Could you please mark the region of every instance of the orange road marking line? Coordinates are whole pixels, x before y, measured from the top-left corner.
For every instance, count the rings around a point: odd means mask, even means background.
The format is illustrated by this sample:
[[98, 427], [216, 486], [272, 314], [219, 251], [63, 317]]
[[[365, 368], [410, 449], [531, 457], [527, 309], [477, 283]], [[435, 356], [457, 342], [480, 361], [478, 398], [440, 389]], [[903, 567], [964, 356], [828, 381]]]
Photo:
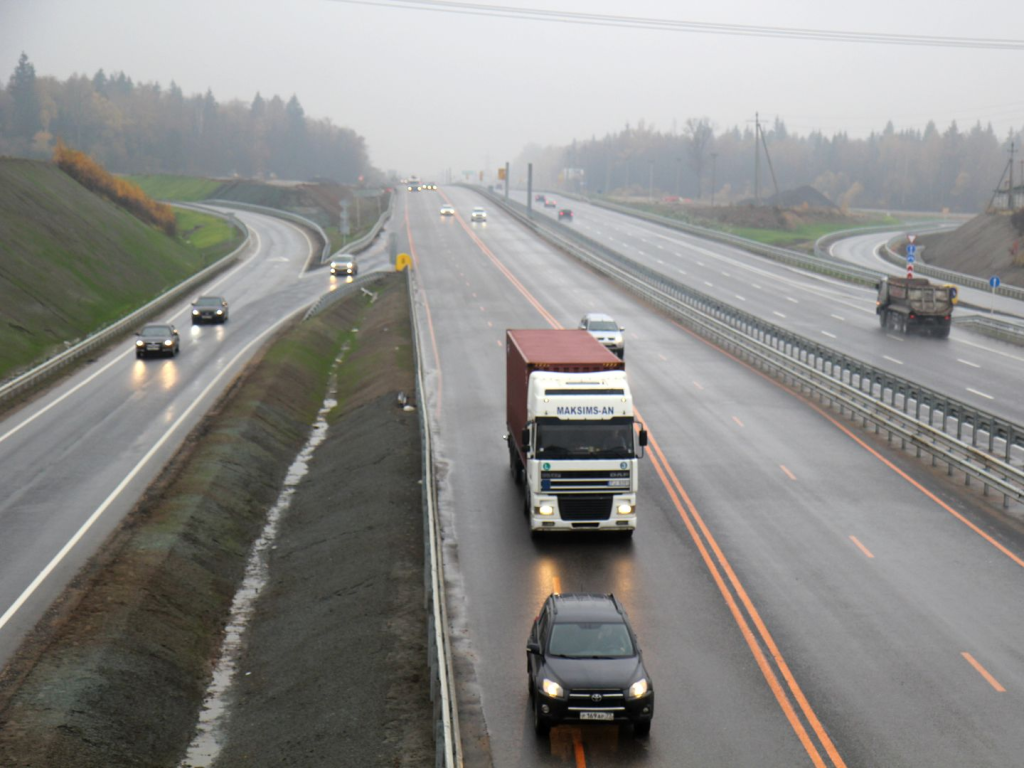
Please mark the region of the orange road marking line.
[[694, 380], [693, 385], [699, 390], [704, 390], [704, 387], [699, 383], [695, 381]]
[[743, 423], [738, 417], [734, 416], [732, 418], [735, 423], [740, 427], [744, 427]]
[[658, 356], [662, 361], [668, 361], [668, 358], [664, 356], [665, 355], [659, 353]]
[[790, 479], [795, 481], [796, 479], [795, 475], [784, 465], [779, 465], [782, 470]]
[[584, 751], [580, 733], [578, 729], [573, 729], [573, 743], [576, 768], [586, 768], [586, 764]]
[[961, 654], [997, 692], [1005, 692], [1006, 690], [972, 655], [966, 651]]
[[[825, 768], [825, 763], [794, 709], [777, 676], [771, 667], [752, 630], [703, 540], [697, 531], [693, 518], [700, 519], [688, 496], [669, 467], [657, 442], [649, 435], [652, 464], [661, 480], [703, 559], [744, 638], [769, 687], [790, 724], [815, 766]], [[705, 533], [720, 560], [724, 559], [713, 539]], [[775, 649], [772, 655], [781, 663], [781, 656]], [[674, 483], [670, 482], [667, 473], [671, 473]], [[679, 498], [685, 499], [685, 508]], [[840, 759], [836, 765], [844, 765]], [[700, 521], [702, 530], [707, 530]]]
[[[443, 375], [429, 301], [425, 291], [421, 291], [424, 303], [425, 312], [427, 319], [430, 338], [437, 371], [437, 400], [435, 412], [435, 417], [440, 419], [442, 401], [443, 381]], [[413, 261], [413, 265], [417, 275], [419, 275], [419, 263], [409, 220], [409, 208], [407, 203], [405, 207], [405, 222], [410, 251]], [[416, 311], [413, 306], [412, 311]]]
[[856, 536], [850, 535], [849, 537], [853, 542], [868, 558], [873, 559], [874, 555], [862, 544]]
[[679, 323], [671, 321], [680, 329], [763, 378], [794, 398], [800, 401], [826, 419], [853, 441], [933, 502], [966, 526], [1021, 567], [1024, 567], [1024, 559], [1014, 553], [935, 495], [882, 455], [829, 413], [790, 390], [774, 379], [731, 354], [719, 348]]
[[496, 341], [496, 342], [499, 347], [503, 347], [503, 343], [500, 339]]

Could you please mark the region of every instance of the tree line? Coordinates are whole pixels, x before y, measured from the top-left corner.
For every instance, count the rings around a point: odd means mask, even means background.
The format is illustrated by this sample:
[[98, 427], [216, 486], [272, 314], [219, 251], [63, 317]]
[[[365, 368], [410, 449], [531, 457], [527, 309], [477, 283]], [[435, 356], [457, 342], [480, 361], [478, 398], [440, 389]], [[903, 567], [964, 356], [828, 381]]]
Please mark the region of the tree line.
[[773, 172], [780, 191], [811, 185], [838, 206], [903, 210], [976, 212], [987, 207], [1008, 163], [1011, 141], [1018, 151], [1013, 178], [1024, 181], [1020, 131], [999, 139], [990, 124], [983, 127], [980, 122], [963, 132], [954, 121], [943, 131], [930, 121], [924, 130], [896, 130], [892, 122], [865, 138], [851, 138], [845, 131], [829, 136], [817, 131], [803, 136], [789, 132], [781, 118], [762, 126], [763, 139], [758, 139], [755, 126], [718, 131], [707, 117], [687, 119], [681, 131], [661, 132], [643, 121], [606, 136], [574, 141], [569, 146], [528, 147], [517, 161], [523, 169], [526, 162], [534, 162], [535, 182], [595, 194], [693, 198], [709, 204], [713, 193], [717, 203], [751, 201], [755, 196], [755, 146], [760, 145], [760, 200], [774, 193]]
[[251, 102], [218, 102], [211, 91], [187, 96], [173, 80], [165, 89], [158, 83], [136, 83], [122, 71], [108, 75], [101, 69], [91, 77], [76, 74], [63, 81], [53, 77], [38, 76], [27, 55], [23, 52], [4, 90], [0, 90], [0, 154], [49, 158], [59, 140], [87, 154], [116, 173], [159, 173], [212, 176], [274, 177], [307, 180], [318, 178], [353, 184], [362, 176], [377, 175], [370, 164], [364, 139], [351, 129], [334, 125], [329, 119], [310, 119], [294, 94], [287, 102], [277, 95], [265, 99], [259, 92]]

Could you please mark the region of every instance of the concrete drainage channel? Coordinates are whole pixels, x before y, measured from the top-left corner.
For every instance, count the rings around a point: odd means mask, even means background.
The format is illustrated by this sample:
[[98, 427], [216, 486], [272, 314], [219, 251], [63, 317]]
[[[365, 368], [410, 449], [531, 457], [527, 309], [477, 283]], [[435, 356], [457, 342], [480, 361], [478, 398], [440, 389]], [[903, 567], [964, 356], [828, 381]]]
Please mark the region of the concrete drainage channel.
[[1002, 495], [1004, 506], [1024, 503], [1024, 469], [1012, 464], [1024, 465], [1024, 427], [892, 374], [786, 330], [666, 277], [583, 235], [547, 221], [530, 218], [521, 204], [504, 202], [498, 195], [476, 190], [552, 244], [624, 286], [644, 300], [670, 313], [695, 331], [803, 393], [809, 393], [841, 415], [888, 434], [889, 440], [899, 439], [904, 448], [913, 447], [919, 457], [926, 454], [946, 464], [950, 475], [959, 470], [968, 486], [974, 480], [981, 483], [986, 496], [991, 489]]

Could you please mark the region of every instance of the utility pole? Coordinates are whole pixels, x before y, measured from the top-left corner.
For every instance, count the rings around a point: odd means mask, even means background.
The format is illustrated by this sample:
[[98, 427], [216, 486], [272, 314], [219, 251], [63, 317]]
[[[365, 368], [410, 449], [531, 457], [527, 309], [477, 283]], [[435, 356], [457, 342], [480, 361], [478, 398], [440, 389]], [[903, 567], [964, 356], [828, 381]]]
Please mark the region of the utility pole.
[[653, 161], [649, 161], [649, 202], [653, 202], [653, 173], [654, 165]]
[[1009, 152], [1010, 156], [1009, 167], [1008, 192], [1008, 210], [1014, 210], [1014, 198], [1013, 165], [1015, 150], [1015, 144], [1011, 140], [1011, 146]]
[[714, 207], [715, 203], [716, 177], [716, 163], [718, 152], [711, 152], [712, 163], [711, 206]]
[[527, 193], [527, 201], [528, 217], [532, 217], [532, 209], [533, 195], [532, 191], [533, 181], [533, 172], [532, 163], [528, 163]]
[[755, 178], [754, 182], [755, 192], [755, 206], [760, 206], [759, 176], [760, 172], [760, 152], [759, 143], [760, 135], [759, 114], [755, 111]]

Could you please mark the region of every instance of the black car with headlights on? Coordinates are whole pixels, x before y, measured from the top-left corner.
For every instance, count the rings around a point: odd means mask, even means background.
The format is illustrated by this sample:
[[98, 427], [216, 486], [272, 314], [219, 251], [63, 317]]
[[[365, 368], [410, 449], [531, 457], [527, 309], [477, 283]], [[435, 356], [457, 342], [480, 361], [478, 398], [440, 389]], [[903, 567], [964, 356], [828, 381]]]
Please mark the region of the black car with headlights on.
[[179, 352], [180, 346], [179, 333], [172, 324], [147, 324], [136, 335], [135, 349], [137, 358], [140, 359], [151, 355], [164, 356], [176, 356]]
[[644, 665], [640, 649], [624, 608], [612, 594], [552, 594], [547, 599], [533, 625], [527, 644], [528, 684], [532, 705], [535, 729], [539, 735], [546, 735], [552, 727], [561, 724], [601, 723], [620, 724], [631, 723], [635, 736], [646, 736], [650, 731], [654, 708], [654, 688]]
[[192, 304], [191, 316], [193, 325], [203, 323], [222, 323], [227, 322], [229, 315], [228, 302], [221, 296], [200, 296]]

